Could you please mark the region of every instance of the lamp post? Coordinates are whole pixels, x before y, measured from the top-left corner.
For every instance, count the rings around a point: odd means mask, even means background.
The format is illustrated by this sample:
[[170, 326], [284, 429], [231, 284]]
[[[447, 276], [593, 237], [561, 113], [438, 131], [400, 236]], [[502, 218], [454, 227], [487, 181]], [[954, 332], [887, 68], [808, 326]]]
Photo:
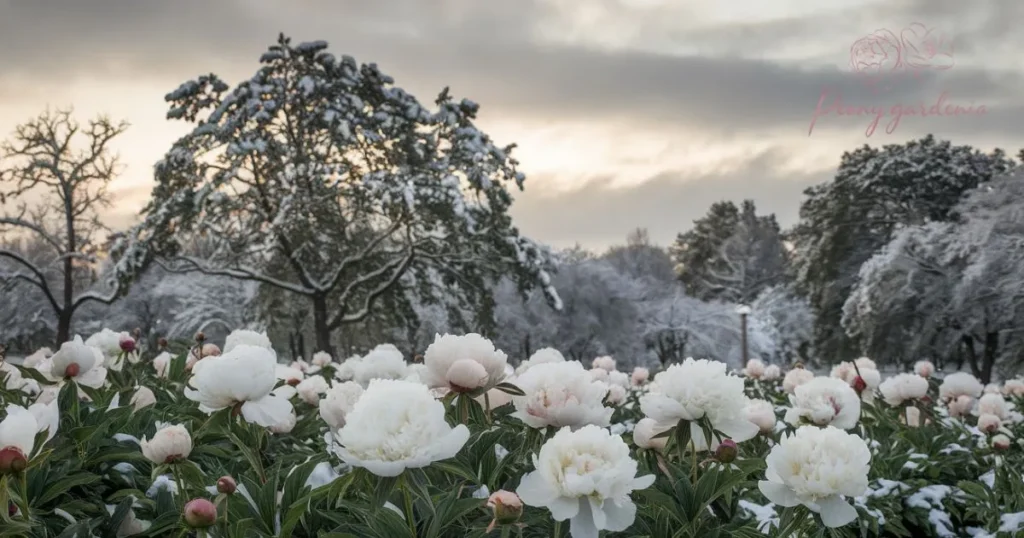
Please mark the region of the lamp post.
[[736, 312], [740, 315], [741, 321], [741, 335], [742, 357], [744, 368], [746, 367], [749, 359], [747, 329], [747, 318], [751, 311], [750, 307], [746, 305], [741, 305], [737, 307]]

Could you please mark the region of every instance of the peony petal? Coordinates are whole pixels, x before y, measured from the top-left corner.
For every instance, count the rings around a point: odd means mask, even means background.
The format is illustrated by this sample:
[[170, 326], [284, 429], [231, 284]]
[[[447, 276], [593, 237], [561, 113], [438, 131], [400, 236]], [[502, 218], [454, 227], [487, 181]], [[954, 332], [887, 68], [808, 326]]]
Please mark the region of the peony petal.
[[534, 471], [523, 476], [516, 491], [523, 503], [530, 506], [539, 507], [546, 507], [558, 497], [557, 492], [552, 489], [548, 484], [540, 475], [538, 471]]
[[7, 416], [0, 423], [0, 449], [8, 447], [14, 447], [18, 449], [27, 457], [31, 457], [36, 435], [39, 431], [39, 426], [35, 416], [26, 409], [20, 406], [9, 404], [6, 408]]
[[443, 438], [437, 440], [432, 452], [432, 461], [427, 463], [428, 465], [434, 461], [439, 461], [455, 457], [469, 439], [470, 433], [468, 429], [465, 425], [460, 424], [447, 433]]
[[656, 480], [656, 476], [652, 474], [640, 477], [636, 477], [633, 481], [630, 488], [632, 490], [641, 490], [649, 488]]
[[735, 442], [742, 442], [753, 438], [760, 432], [759, 427], [755, 424], [749, 421], [740, 419], [740, 420], [723, 421], [715, 424], [715, 428], [726, 434]]
[[[584, 506], [589, 506], [585, 499], [581, 498], [556, 496], [546, 507], [551, 511], [553, 519], [557, 521], [578, 517], [579, 513], [584, 510]], [[587, 519], [592, 522], [592, 518], [589, 514], [589, 508]]]
[[383, 477], [396, 477], [406, 470], [406, 462], [399, 461], [363, 460], [356, 465], [353, 461], [352, 465], [360, 466], [375, 475]]
[[635, 504], [627, 499], [619, 503], [610, 500], [606, 500], [602, 507], [606, 520], [603, 529], [615, 532], [620, 532], [625, 530], [631, 526], [635, 520], [637, 508]]
[[684, 406], [676, 400], [660, 394], [649, 394], [640, 398], [641, 411], [648, 417], [653, 419], [658, 423], [675, 425], [681, 419], [694, 420], [691, 414], [687, 412]]
[[857, 511], [847, 502], [837, 495], [834, 495], [821, 500], [817, 503], [820, 509], [819, 514], [823, 524], [827, 527], [833, 528], [845, 526], [857, 518]]
[[760, 490], [769, 501], [780, 506], [787, 507], [792, 507], [801, 504], [793, 490], [784, 485], [778, 483], [762, 480], [758, 484]]
[[[595, 527], [599, 530], [606, 529], [607, 519], [604, 511], [602, 507], [604, 503], [592, 497], [580, 497], [581, 504], [587, 504]], [[609, 501], [607, 504], [611, 504]], [[583, 511], [581, 510], [581, 516]]]
[[96, 389], [102, 388], [107, 376], [107, 369], [103, 367], [93, 367], [84, 373], [76, 377], [75, 379], [79, 384]]
[[599, 538], [599, 533], [600, 529], [596, 526], [593, 513], [591, 509], [590, 503], [581, 498], [577, 504], [579, 507], [579, 513], [570, 520], [570, 533], [572, 538]]
[[291, 404], [288, 400], [271, 395], [269, 395], [255, 401], [245, 402], [242, 406], [241, 410], [242, 414], [246, 421], [257, 424], [264, 427], [270, 427], [287, 421], [293, 412], [293, 408]]

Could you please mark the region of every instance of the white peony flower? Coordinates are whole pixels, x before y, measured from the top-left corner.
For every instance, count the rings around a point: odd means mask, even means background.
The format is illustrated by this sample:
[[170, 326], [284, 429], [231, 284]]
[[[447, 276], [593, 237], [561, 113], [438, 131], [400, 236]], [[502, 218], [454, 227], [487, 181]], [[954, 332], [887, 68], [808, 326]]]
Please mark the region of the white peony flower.
[[95, 348], [85, 345], [80, 337], [76, 336], [74, 340], [63, 343], [59, 351], [50, 358], [51, 364], [49, 374], [51, 378], [56, 380], [72, 378], [79, 384], [93, 388], [101, 388], [106, 380], [107, 370], [102, 366], [103, 360], [102, 354]]
[[118, 357], [122, 351], [120, 343], [123, 338], [131, 338], [130, 334], [126, 332], [117, 333], [107, 328], [103, 328], [99, 333], [94, 334], [84, 341], [85, 345], [98, 349], [106, 359], [114, 359]]
[[453, 365], [461, 360], [478, 363], [487, 377], [477, 388], [484, 390], [491, 388], [502, 382], [506, 375], [505, 368], [508, 359], [503, 352], [496, 350], [492, 342], [477, 334], [472, 333], [464, 336], [449, 335], [437, 335], [434, 342], [427, 349], [424, 354], [424, 363], [427, 367], [427, 379], [423, 379], [429, 387], [436, 388], [444, 387], [454, 390], [458, 390], [449, 377], [450, 373], [464, 373], [468, 368], [465, 363], [453, 370]]
[[652, 449], [661, 452], [666, 448], [668, 437], [654, 438], [659, 434], [669, 430], [671, 428], [659, 428], [654, 420], [649, 418], [644, 418], [636, 423], [633, 432], [633, 440], [637, 447], [644, 449]]
[[291, 368], [295, 369], [304, 373], [309, 373], [310, 367], [311, 365], [307, 363], [302, 359], [298, 359], [291, 362], [288, 366]]
[[978, 429], [987, 433], [995, 433], [1002, 425], [1002, 421], [999, 416], [987, 413], [983, 413], [979, 416], [977, 425]]
[[46, 441], [51, 440], [56, 434], [59, 428], [60, 416], [58, 402], [54, 400], [48, 403], [34, 403], [28, 407], [28, 411], [33, 415], [37, 422], [39, 432], [46, 430], [48, 433]]
[[607, 386], [595, 381], [577, 360], [537, 364], [516, 379], [516, 384], [526, 395], [512, 398], [516, 411], [512, 414], [529, 426], [535, 428], [544, 428], [548, 426], [579, 428], [589, 424], [608, 426], [614, 410], [602, 405], [608, 391]]
[[427, 370], [426, 366], [421, 363], [415, 363], [407, 365], [407, 374], [405, 380], [423, 383], [423, 379], [425, 379]]
[[1005, 381], [1003, 387], [1003, 392], [1005, 395], [1019, 397], [1024, 396], [1024, 380], [1020, 379], [1012, 379]]
[[434, 399], [425, 385], [406, 381], [377, 379], [372, 381], [345, 418], [345, 425], [338, 431], [335, 451], [344, 462], [355, 467], [361, 467], [378, 476], [392, 477], [400, 475], [405, 469], [426, 467], [434, 462], [454, 457], [468, 441], [469, 431], [464, 424], [453, 428], [445, 421], [445, 405]]
[[281, 364], [275, 364], [275, 379], [284, 381], [286, 385], [296, 386], [305, 378], [305, 374], [301, 370]]
[[400, 350], [392, 344], [382, 344], [377, 346], [366, 355], [352, 364], [353, 370], [353, 379], [365, 388], [374, 379], [405, 379], [409, 374], [408, 366]]
[[947, 403], [948, 412], [950, 417], [959, 417], [967, 415], [972, 409], [974, 404], [974, 400], [971, 396], [961, 395], [952, 400]]
[[788, 371], [783, 380], [783, 390], [787, 393], [791, 394], [794, 392], [795, 388], [815, 378], [814, 373], [809, 370], [802, 368], [796, 368]]
[[998, 383], [990, 383], [984, 386], [983, 394], [1001, 394], [1002, 390]]
[[915, 362], [914, 369], [915, 374], [922, 377], [927, 378], [934, 374], [935, 370], [935, 366], [932, 362], [925, 360]]
[[345, 417], [349, 413], [364, 391], [361, 385], [351, 381], [333, 384], [326, 392], [325, 397], [319, 401], [319, 412], [321, 417], [330, 427], [332, 431], [337, 430], [345, 425]]
[[754, 379], [759, 379], [763, 376], [766, 367], [763, 361], [756, 359], [750, 359], [742, 372], [744, 376]]
[[5, 362], [0, 362], [0, 381], [4, 382], [0, 384], [5, 390], [12, 391], [20, 390], [26, 385], [26, 381], [21, 374], [19, 370], [12, 365]]
[[634, 386], [638, 386], [642, 385], [647, 382], [650, 376], [650, 372], [647, 368], [639, 367], [635, 367], [631, 377], [631, 382]]
[[17, 450], [26, 458], [31, 457], [35, 444], [35, 437], [41, 429], [35, 415], [26, 408], [9, 403], [6, 407], [6, 416], [0, 423], [0, 451], [11, 449]]
[[151, 441], [144, 437], [140, 440], [140, 445], [143, 455], [150, 461], [155, 464], [171, 463], [179, 460], [188, 458], [192, 449], [192, 439], [187, 429], [181, 425], [165, 425], [156, 432]]
[[1007, 420], [1009, 417], [1009, 411], [1007, 403], [1001, 394], [985, 394], [978, 400], [978, 414], [990, 414], [995, 416], [1002, 420]]
[[603, 382], [607, 382], [609, 378], [609, 371], [601, 368], [591, 368], [589, 371], [591, 377], [594, 381]]
[[[261, 333], [249, 330], [235, 330], [226, 337], [222, 353], [226, 354], [230, 352], [238, 346], [252, 346], [264, 348], [274, 353], [276, 363], [276, 354], [268, 337], [265, 332]], [[204, 359], [206, 354], [204, 349]]]
[[325, 352], [321, 351], [313, 354], [311, 361], [312, 365], [318, 367], [322, 368], [327, 366], [331, 364], [332, 360], [331, 355]]
[[43, 347], [38, 350], [24, 359], [22, 365], [27, 368], [36, 368], [39, 363], [53, 355], [52, 349]]
[[982, 394], [984, 387], [979, 380], [969, 373], [962, 372], [958, 372], [949, 375], [944, 378], [939, 388], [939, 397], [944, 401], [949, 402], [961, 396], [968, 396], [972, 398], [977, 398]]
[[296, 387], [299, 397], [309, 405], [318, 405], [321, 395], [325, 393], [329, 387], [325, 378], [319, 375], [313, 375], [300, 382]]
[[863, 382], [863, 386], [858, 388], [858, 382], [856, 376], [851, 385], [855, 390], [860, 389], [860, 395], [863, 402], [868, 403], [873, 403], [875, 393], [881, 382], [881, 375], [879, 371], [872, 369], [862, 368], [860, 378]]
[[354, 379], [357, 367], [362, 359], [360, 356], [353, 356], [340, 363], [335, 370], [335, 377], [340, 381], [349, 381]]
[[286, 434], [292, 431], [297, 423], [297, 416], [293, 409], [288, 413], [278, 418], [278, 422], [269, 426], [268, 430], [275, 434]]
[[515, 371], [516, 374], [521, 374], [530, 368], [539, 364], [558, 362], [565, 362], [565, 358], [557, 349], [551, 348], [544, 348], [535, 352], [528, 360], [521, 363]]
[[630, 388], [631, 383], [629, 375], [623, 372], [617, 371], [609, 372], [607, 382], [611, 385], [616, 385], [625, 389]]
[[136, 391], [131, 398], [130, 403], [136, 411], [143, 408], [156, 403], [156, 397], [152, 390], [141, 385]]
[[[646, 416], [655, 420], [660, 427], [673, 427], [681, 420], [693, 421], [707, 417], [715, 429], [720, 431], [737, 443], [753, 438], [760, 431], [756, 425], [746, 419], [745, 412], [744, 379], [727, 373], [726, 365], [720, 362], [688, 358], [681, 364], [674, 365], [654, 376], [659, 390], [650, 392], [640, 398], [641, 409]], [[697, 451], [714, 450], [718, 445], [719, 439], [706, 440], [700, 427], [690, 427], [693, 444]]]
[[867, 369], [873, 370], [877, 370], [877, 366], [874, 361], [867, 357], [862, 357], [855, 360], [854, 363], [858, 369], [862, 370]]
[[773, 381], [779, 379], [781, 376], [781, 369], [776, 364], [771, 364], [766, 366], [764, 372], [761, 377], [762, 380], [767, 381]]
[[783, 507], [802, 505], [819, 514], [824, 525], [831, 528], [844, 526], [857, 518], [857, 512], [843, 497], [861, 497], [868, 488], [868, 473], [871, 454], [865, 442], [860, 438], [833, 427], [818, 428], [800, 427], [793, 435], [785, 435], [777, 446], [773, 447], [767, 458], [766, 480], [759, 481], [759, 489], [771, 502]]
[[598, 357], [593, 360], [591, 365], [592, 369], [601, 369], [606, 371], [611, 372], [616, 370], [616, 361], [610, 356], [601, 356], [603, 357]]
[[170, 363], [173, 358], [170, 353], [164, 351], [157, 355], [153, 360], [153, 366], [158, 377], [165, 378], [167, 377], [169, 371]]
[[635, 520], [636, 507], [629, 496], [632, 491], [650, 487], [656, 478], [652, 475], [637, 477], [637, 463], [630, 458], [629, 448], [622, 439], [599, 427], [591, 425], [574, 431], [567, 427], [560, 430], [541, 447], [539, 454], [533, 457], [535, 470], [523, 476], [516, 492], [525, 504], [549, 509], [555, 521], [570, 520], [570, 533], [573, 538], [597, 538], [601, 530], [620, 532], [629, 528]]
[[279, 424], [294, 410], [287, 399], [271, 394], [276, 384], [276, 353], [260, 346], [238, 345], [230, 352], [198, 362], [195, 366], [188, 384], [195, 388], [185, 387], [185, 396], [199, 403], [199, 409], [208, 414], [221, 409], [237, 406], [245, 420], [267, 427]]
[[928, 383], [925, 378], [915, 374], [899, 374], [885, 380], [880, 384], [879, 389], [885, 402], [892, 406], [900, 406], [904, 401], [921, 399], [927, 395], [928, 388]]
[[616, 384], [608, 385], [608, 392], [604, 402], [614, 405], [619, 405], [623, 403], [627, 396], [627, 390], [620, 385]]
[[747, 402], [744, 412], [746, 416], [747, 420], [757, 425], [761, 433], [768, 434], [773, 432], [777, 422], [774, 407], [770, 402], [762, 399], [752, 399]]
[[855, 391], [841, 379], [829, 377], [817, 377], [797, 387], [790, 397], [791, 408], [785, 416], [785, 421], [793, 425], [799, 425], [802, 419], [819, 426], [831, 425], [843, 429], [850, 429], [856, 426], [860, 416], [861, 402]]

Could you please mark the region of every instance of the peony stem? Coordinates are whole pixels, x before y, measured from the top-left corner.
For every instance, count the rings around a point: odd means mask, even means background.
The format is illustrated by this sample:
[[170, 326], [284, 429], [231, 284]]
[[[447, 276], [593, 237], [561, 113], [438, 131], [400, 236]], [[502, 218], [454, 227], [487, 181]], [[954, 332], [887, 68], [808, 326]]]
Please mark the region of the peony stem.
[[510, 534], [510, 526], [508, 525], [502, 525], [501, 530], [501, 538], [509, 538]]
[[187, 494], [184, 482], [180, 474], [177, 463], [172, 463], [171, 466], [173, 475], [178, 488], [178, 501], [182, 511], [184, 511], [184, 500]]
[[557, 521], [555, 522], [553, 538], [560, 538], [561, 535], [561, 531], [562, 521]]
[[489, 398], [489, 393], [485, 391], [484, 395], [485, 407], [485, 416], [489, 425], [491, 421], [491, 408]]

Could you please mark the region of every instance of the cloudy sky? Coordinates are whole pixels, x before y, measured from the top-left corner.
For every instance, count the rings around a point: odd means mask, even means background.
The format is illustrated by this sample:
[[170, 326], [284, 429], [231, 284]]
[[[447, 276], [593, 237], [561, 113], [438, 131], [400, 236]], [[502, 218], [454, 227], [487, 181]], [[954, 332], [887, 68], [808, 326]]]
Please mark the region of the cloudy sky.
[[[0, 0], [0, 130], [4, 135], [47, 106], [73, 106], [81, 119], [103, 112], [133, 125], [116, 146], [128, 168], [114, 185], [117, 202], [106, 217], [114, 227], [130, 224], [150, 193], [152, 165], [188, 127], [165, 119], [163, 95], [190, 78], [213, 71], [231, 83], [249, 78], [258, 67], [257, 59], [282, 30], [297, 41], [327, 40], [333, 53], [377, 63], [403, 87], [429, 103], [443, 86], [482, 105], [479, 125], [501, 143], [519, 143], [518, 156], [529, 179], [514, 208], [518, 224], [529, 235], [560, 247], [579, 243], [597, 250], [622, 240], [632, 227], [647, 227], [655, 241], [665, 245], [715, 200], [753, 198], [764, 212], [775, 212], [784, 226], [794, 223], [804, 187], [829, 179], [843, 151], [865, 144], [901, 143], [931, 132], [940, 137], [986, 149], [1001, 147], [1014, 154], [1024, 145], [1023, 1], [1017, 0], [771, 0], [289, 0]], [[913, 23], [922, 23], [953, 46], [951, 69], [925, 70], [872, 94], [850, 67], [851, 45], [880, 29], [898, 35]], [[903, 117], [892, 134], [885, 133], [886, 117], [871, 137], [864, 134], [873, 117], [825, 114], [807, 131], [823, 90], [853, 106], [932, 106], [944, 92], [950, 104], [985, 108], [987, 112], [948, 117]]]

